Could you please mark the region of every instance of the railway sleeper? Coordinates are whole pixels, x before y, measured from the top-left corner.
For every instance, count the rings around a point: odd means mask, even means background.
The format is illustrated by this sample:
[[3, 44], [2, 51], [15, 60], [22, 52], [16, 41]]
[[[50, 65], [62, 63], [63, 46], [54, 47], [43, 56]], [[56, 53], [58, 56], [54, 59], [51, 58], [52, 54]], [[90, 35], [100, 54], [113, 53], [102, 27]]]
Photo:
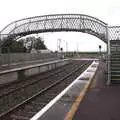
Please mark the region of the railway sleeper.
[[15, 114], [11, 115], [11, 120], [30, 120], [30, 118], [28, 117], [15, 115], [13, 115]]

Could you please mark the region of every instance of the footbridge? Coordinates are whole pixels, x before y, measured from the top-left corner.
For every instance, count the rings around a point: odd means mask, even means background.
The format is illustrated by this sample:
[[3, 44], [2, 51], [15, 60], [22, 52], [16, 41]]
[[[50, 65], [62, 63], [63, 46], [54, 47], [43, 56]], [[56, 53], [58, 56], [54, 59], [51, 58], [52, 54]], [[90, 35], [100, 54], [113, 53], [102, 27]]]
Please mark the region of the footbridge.
[[119, 26], [115, 26], [109, 27], [108, 24], [94, 17], [86, 15], [80, 14], [56, 14], [54, 15], [49, 15], [32, 17], [19, 20], [11, 23], [6, 26], [0, 31], [1, 45], [7, 40], [10, 40], [10, 38], [15, 39], [15, 40], [20, 37], [25, 36], [30, 34], [48, 32], [54, 32], [67, 31], [71, 31], [82, 32], [90, 34], [95, 36], [107, 43], [109, 36], [109, 40], [114, 40], [118, 38], [119, 34], [119, 32], [118, 32], [120, 28]]
[[[106, 23], [94, 17], [82, 14], [54, 14], [56, 15], [51, 15], [37, 16], [23, 19], [16, 21], [13, 22], [4, 27], [0, 32], [0, 47], [4, 46], [4, 44], [8, 41], [12, 39], [16, 40], [19, 38], [30, 34], [48, 32], [52, 32], [73, 31], [87, 33], [97, 37], [102, 40], [107, 44], [108, 56], [108, 73], [109, 83], [111, 78], [110, 65], [111, 67], [111, 54], [118, 54], [120, 49], [118, 49], [120, 46], [117, 42], [119, 38], [120, 26], [110, 26]], [[112, 65], [113, 65], [115, 69], [114, 69], [112, 74], [117, 70], [113, 63]], [[120, 78], [119, 72], [117, 71], [117, 75]], [[117, 48], [116, 49], [116, 44], [118, 44]], [[115, 41], [116, 39], [116, 42], [112, 42], [110, 41]], [[113, 55], [116, 60], [115, 56], [117, 55]], [[110, 52], [113, 51], [112, 53]], [[114, 78], [116, 78], [115, 76]], [[116, 76], [116, 73], [115, 74]]]

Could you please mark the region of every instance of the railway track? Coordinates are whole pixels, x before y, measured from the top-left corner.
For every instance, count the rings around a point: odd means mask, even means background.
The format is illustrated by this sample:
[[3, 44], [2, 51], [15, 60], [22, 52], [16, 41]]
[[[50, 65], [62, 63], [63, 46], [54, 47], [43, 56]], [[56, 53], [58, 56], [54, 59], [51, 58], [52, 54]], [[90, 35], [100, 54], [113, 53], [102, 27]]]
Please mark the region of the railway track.
[[[42, 76], [43, 79], [38, 78], [40, 79], [39, 80], [35, 79], [31, 82], [29, 84], [28, 80], [27, 83], [20, 87], [21, 84], [18, 85], [19, 87], [9, 92], [3, 94], [4, 97], [0, 96], [2, 101], [3, 100], [6, 99], [4, 98], [8, 99], [6, 107], [4, 107], [3, 111], [0, 115], [0, 120], [25, 120], [29, 119], [37, 112], [42, 108], [51, 100], [58, 94], [74, 80], [80, 73], [81, 72], [86, 69], [91, 62], [85, 61], [82, 62], [74, 63], [67, 66], [60, 70], [55, 71], [52, 73], [50, 73], [46, 76]], [[14, 99], [14, 105], [12, 102]], [[20, 95], [21, 97], [23, 99], [20, 99]], [[5, 106], [5, 102], [3, 101], [4, 103]], [[77, 66], [80, 65], [80, 67]], [[12, 98], [13, 95], [13, 100]], [[11, 99], [10, 101], [8, 100]], [[0, 102], [2, 103], [1, 101]]]
[[57, 80], [59, 80], [59, 76], [63, 76], [69, 73], [70, 71], [75, 69], [78, 64], [81, 64], [85, 61], [81, 62], [72, 63], [66, 66], [60, 68], [54, 71], [46, 73], [47, 74], [41, 74], [43, 75], [36, 76], [33, 78], [26, 81], [21, 81], [17, 83], [15, 83], [12, 85], [6, 87], [0, 90], [0, 113], [1, 113], [18, 104], [31, 96], [40, 90], [47, 86], [48, 83], [52, 83], [56, 81]]

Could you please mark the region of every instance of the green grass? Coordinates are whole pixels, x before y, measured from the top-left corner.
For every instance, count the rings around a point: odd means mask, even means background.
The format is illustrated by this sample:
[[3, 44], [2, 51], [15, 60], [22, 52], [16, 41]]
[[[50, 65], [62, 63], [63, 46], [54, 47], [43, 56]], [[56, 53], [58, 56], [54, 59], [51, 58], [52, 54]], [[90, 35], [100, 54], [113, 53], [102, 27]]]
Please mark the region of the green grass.
[[[69, 53], [65, 53], [65, 57], [77, 57], [75, 56], [83, 57], [99, 57], [100, 56], [100, 53], [96, 52], [75, 52], [71, 53], [73, 52], [67, 52]], [[104, 51], [102, 54], [101, 52], [102, 56], [104, 54], [105, 56], [106, 53]]]

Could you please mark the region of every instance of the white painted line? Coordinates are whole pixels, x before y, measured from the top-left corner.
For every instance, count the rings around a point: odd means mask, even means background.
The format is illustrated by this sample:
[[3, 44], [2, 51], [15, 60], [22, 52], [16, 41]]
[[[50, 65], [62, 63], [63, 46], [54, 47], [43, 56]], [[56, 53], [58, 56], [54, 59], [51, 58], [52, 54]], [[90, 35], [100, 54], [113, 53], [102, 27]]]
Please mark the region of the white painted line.
[[64, 60], [59, 60], [51, 61], [43, 63], [39, 63], [39, 64], [24, 66], [26, 67], [15, 68], [8, 70], [0, 71], [0, 74], [10, 73], [11, 72], [15, 72], [20, 70], [27, 69], [31, 68], [38, 67], [46, 65], [55, 63], [69, 60], [70, 59], [62, 59]]
[[99, 61], [99, 59], [95, 58], [73, 58], [73, 60], [90, 60], [95, 61], [93, 60]]
[[[83, 99], [87, 91], [94, 76], [96, 72], [95, 70], [95, 72], [91, 72], [91, 76], [90, 74], [88, 82], [87, 81], [85, 85], [84, 86], [84, 87], [77, 98], [76, 99], [74, 103], [73, 103], [71, 108], [67, 113], [64, 119], [65, 120], [72, 120], [74, 115], [77, 110], [79, 106], [79, 105]], [[96, 67], [96, 71], [98, 66], [98, 64]]]
[[[84, 72], [88, 72], [87, 71], [87, 69], [89, 69], [93, 64], [97, 64], [96, 63], [94, 60], [93, 62], [86, 70], [79, 76], [66, 88], [52, 100], [44, 107], [36, 114], [29, 120], [38, 120], [44, 113], [58, 101], [70, 88], [78, 81], [79, 81], [83, 82], [80, 80], [81, 75], [85, 73]], [[96, 67], [96, 69], [97, 69], [97, 68]], [[93, 73], [93, 72], [92, 71], [92, 73]], [[86, 81], [86, 83], [87, 83], [87, 82]]]
[[79, 77], [74, 81], [65, 89], [58, 95], [52, 100], [42, 109], [34, 116], [30, 119], [32, 120], [36, 120], [42, 116], [47, 110], [61, 98], [73, 85], [74, 84], [75, 84]]

